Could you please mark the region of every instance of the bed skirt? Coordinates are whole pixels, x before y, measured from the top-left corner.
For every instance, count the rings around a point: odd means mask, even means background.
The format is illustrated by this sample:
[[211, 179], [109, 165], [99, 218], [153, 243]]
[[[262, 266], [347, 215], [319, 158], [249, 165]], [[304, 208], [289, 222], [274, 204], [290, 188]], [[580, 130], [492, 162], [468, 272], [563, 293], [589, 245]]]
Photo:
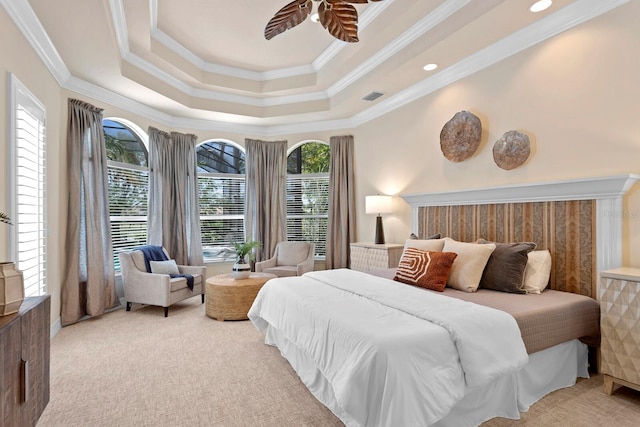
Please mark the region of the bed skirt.
[[[530, 406], [550, 392], [574, 385], [578, 377], [588, 378], [588, 350], [586, 345], [577, 340], [572, 340], [529, 355], [529, 362], [523, 369], [513, 374], [499, 378], [484, 386], [467, 389], [464, 396], [445, 417], [439, 420], [434, 426], [443, 427], [464, 427], [478, 426], [483, 422], [496, 417], [519, 419], [521, 412], [526, 412]], [[332, 387], [315, 365], [313, 361], [288, 340], [275, 328], [270, 325], [266, 329], [265, 343], [277, 347], [299, 376], [301, 380], [314, 396], [328, 408], [346, 425], [350, 427], [359, 425], [338, 405]]]

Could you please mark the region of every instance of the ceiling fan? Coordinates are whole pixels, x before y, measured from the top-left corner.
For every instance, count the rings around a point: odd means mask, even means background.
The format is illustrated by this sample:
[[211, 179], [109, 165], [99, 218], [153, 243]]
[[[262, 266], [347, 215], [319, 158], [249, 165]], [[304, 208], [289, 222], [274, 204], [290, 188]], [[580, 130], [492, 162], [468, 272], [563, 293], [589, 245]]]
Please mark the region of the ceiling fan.
[[279, 10], [268, 23], [265, 28], [264, 34], [266, 39], [269, 40], [281, 33], [296, 26], [305, 20], [312, 12], [312, 1], [319, 3], [317, 12], [319, 17], [319, 21], [329, 32], [334, 37], [340, 40], [351, 43], [358, 42], [358, 15], [356, 9], [352, 4], [360, 4], [372, 2], [378, 2], [383, 0], [294, 0]]

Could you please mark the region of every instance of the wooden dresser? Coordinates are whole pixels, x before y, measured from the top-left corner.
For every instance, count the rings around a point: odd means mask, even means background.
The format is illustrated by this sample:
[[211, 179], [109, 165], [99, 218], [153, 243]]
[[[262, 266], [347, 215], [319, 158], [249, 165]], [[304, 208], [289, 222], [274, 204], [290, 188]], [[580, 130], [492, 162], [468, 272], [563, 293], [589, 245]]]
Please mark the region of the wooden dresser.
[[350, 255], [351, 259], [350, 268], [354, 270], [363, 271], [368, 271], [374, 269], [388, 268], [397, 267], [403, 251], [404, 244], [379, 244], [359, 242], [360, 243], [351, 243], [350, 248]]
[[49, 368], [50, 354], [50, 296], [39, 296], [25, 298], [18, 312], [11, 315], [0, 317], [0, 425], [26, 427], [35, 426], [49, 400], [50, 374]]
[[617, 383], [640, 391], [640, 268], [618, 268], [601, 272], [599, 288], [599, 298], [601, 309], [601, 370], [604, 375], [604, 392], [609, 395], [613, 392], [614, 383]]

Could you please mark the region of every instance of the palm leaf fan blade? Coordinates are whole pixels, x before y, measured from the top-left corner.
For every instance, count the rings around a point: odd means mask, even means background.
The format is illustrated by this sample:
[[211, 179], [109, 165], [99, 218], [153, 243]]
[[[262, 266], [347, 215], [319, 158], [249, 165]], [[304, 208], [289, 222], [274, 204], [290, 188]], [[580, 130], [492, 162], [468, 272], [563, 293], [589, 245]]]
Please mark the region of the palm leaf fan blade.
[[312, 6], [312, 0], [295, 0], [288, 4], [278, 11], [274, 16], [267, 24], [265, 28], [264, 35], [267, 40], [269, 40], [281, 33], [298, 25], [306, 19], [311, 12]]
[[331, 35], [343, 41], [352, 43], [358, 41], [358, 36], [357, 32], [358, 28], [358, 15], [354, 6], [344, 3], [331, 3], [329, 7], [326, 7], [324, 2], [319, 5], [318, 12], [321, 24], [329, 31]]

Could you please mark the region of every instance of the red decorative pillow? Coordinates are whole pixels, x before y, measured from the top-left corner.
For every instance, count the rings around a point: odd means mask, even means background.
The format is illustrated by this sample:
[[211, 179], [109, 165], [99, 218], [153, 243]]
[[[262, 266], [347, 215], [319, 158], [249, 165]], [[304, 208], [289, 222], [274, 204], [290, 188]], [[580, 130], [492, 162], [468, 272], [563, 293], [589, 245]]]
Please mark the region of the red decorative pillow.
[[453, 252], [439, 252], [425, 251], [410, 247], [405, 249], [393, 280], [422, 287], [428, 289], [443, 292], [445, 288], [452, 266], [457, 254]]

